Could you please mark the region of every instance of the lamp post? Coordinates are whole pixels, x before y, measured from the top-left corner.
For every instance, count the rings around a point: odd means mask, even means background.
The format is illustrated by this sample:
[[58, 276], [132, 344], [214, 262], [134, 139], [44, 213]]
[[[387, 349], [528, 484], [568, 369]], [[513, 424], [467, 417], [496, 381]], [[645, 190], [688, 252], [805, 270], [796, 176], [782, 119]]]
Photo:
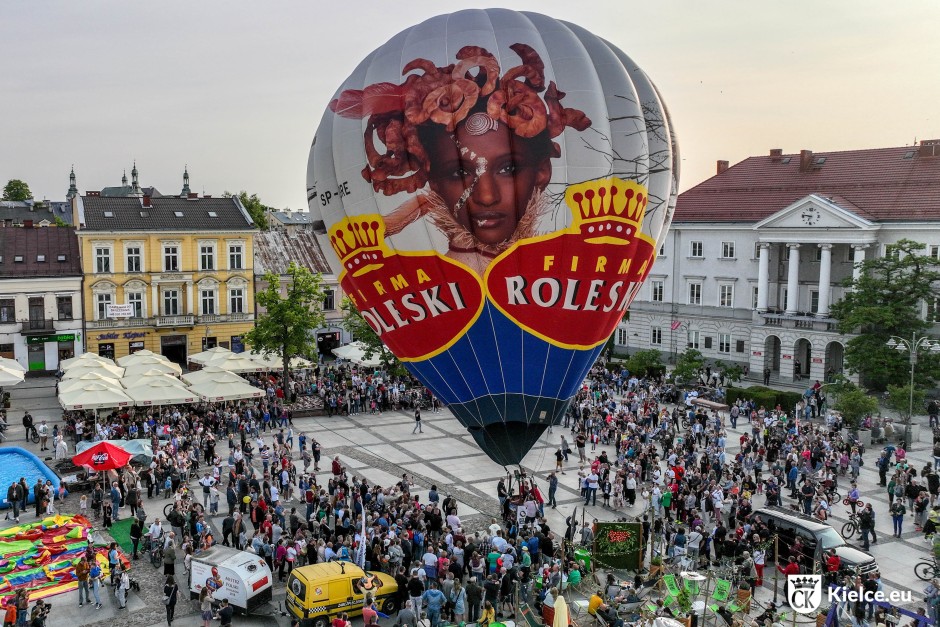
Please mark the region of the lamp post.
[[904, 436], [905, 448], [909, 449], [911, 445], [911, 424], [913, 409], [914, 375], [919, 352], [925, 350], [936, 353], [940, 351], [940, 341], [936, 341], [927, 336], [917, 337], [916, 332], [913, 332], [910, 340], [895, 336], [891, 336], [886, 345], [900, 352], [908, 352], [910, 364], [910, 387], [909, 410], [905, 423], [905, 431]]

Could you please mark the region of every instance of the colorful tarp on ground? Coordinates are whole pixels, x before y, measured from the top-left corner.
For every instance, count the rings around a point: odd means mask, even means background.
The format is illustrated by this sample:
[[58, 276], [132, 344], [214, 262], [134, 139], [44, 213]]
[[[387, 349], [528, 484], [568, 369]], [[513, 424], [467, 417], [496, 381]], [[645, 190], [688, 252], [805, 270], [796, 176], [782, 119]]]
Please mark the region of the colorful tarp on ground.
[[[91, 523], [80, 515], [55, 515], [34, 523], [14, 526], [0, 531], [0, 598], [4, 603], [20, 589], [27, 589], [31, 601], [76, 589], [75, 566], [88, 546]], [[105, 575], [109, 575], [107, 547], [96, 547], [96, 560]], [[128, 567], [130, 563], [125, 554], [121, 554], [121, 561]]]

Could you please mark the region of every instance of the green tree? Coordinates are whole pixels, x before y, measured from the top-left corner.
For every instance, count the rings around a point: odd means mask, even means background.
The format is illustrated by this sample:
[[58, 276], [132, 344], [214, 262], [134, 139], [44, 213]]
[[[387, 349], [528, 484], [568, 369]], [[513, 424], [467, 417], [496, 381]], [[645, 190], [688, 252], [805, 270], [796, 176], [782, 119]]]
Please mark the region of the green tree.
[[626, 366], [630, 373], [642, 378], [642, 377], [663, 371], [662, 357], [661, 352], [655, 349], [648, 349], [638, 351], [627, 360]]
[[68, 227], [69, 225], [59, 216], [55, 216], [54, 219], [54, 225], [57, 227]]
[[354, 339], [362, 344], [364, 348], [364, 358], [369, 360], [377, 355], [387, 373], [401, 375], [405, 373], [405, 369], [401, 363], [385, 346], [378, 334], [361, 315], [354, 302], [348, 296], [343, 298], [340, 307], [343, 313], [342, 327], [352, 335]]
[[4, 187], [3, 192], [2, 199], [9, 201], [25, 201], [34, 197], [27, 183], [18, 179], [10, 179]]
[[[921, 334], [930, 328], [930, 324], [922, 319], [921, 312], [924, 302], [935, 303], [937, 286], [940, 281], [940, 260], [924, 254], [925, 245], [911, 240], [902, 240], [890, 246], [887, 256], [867, 260], [861, 264], [861, 274], [857, 280], [847, 280], [844, 285], [850, 289], [842, 300], [833, 305], [831, 315], [838, 320], [839, 331], [844, 334], [859, 334], [846, 342], [845, 359], [847, 371], [859, 374], [863, 385], [882, 392], [889, 384], [902, 385], [907, 382], [909, 356], [886, 346], [892, 335], [908, 338], [914, 333]], [[922, 354], [918, 363], [916, 384], [931, 387], [940, 376], [940, 357], [934, 354]]]
[[885, 406], [890, 409], [897, 412], [901, 416], [909, 416], [912, 407], [915, 409], [923, 406], [926, 395], [924, 389], [915, 384], [913, 388], [913, 396], [910, 383], [903, 385], [889, 385], [887, 389], [888, 395], [885, 401]]
[[[252, 348], [267, 355], [275, 354], [282, 357], [283, 367], [283, 378], [282, 383], [285, 399], [289, 399], [288, 378], [290, 358], [297, 356], [314, 357], [317, 351], [313, 331], [323, 325], [325, 317], [322, 310], [324, 295], [321, 275], [291, 261], [284, 278], [269, 270], [262, 278], [267, 287], [256, 295], [256, 303], [266, 311], [256, 319], [255, 326], [246, 335], [245, 339]], [[285, 295], [281, 295], [284, 286]]]
[[741, 380], [744, 375], [744, 371], [743, 367], [736, 363], [726, 363], [718, 360], [715, 365], [729, 383], [729, 387], [732, 387], [732, 384]]
[[853, 431], [857, 429], [862, 419], [866, 416], [875, 413], [878, 408], [878, 402], [876, 398], [867, 394], [861, 389], [853, 385], [848, 385], [839, 392], [833, 407], [842, 414], [845, 422]]
[[249, 195], [246, 191], [242, 190], [237, 194], [233, 194], [226, 190], [223, 195], [226, 197], [236, 197], [249, 214], [255, 224], [260, 230], [265, 231], [269, 230], [268, 212], [272, 208], [263, 204], [256, 194]]
[[705, 361], [701, 352], [695, 349], [689, 348], [678, 356], [673, 373], [678, 380], [684, 383], [697, 382], [700, 371], [705, 367]]

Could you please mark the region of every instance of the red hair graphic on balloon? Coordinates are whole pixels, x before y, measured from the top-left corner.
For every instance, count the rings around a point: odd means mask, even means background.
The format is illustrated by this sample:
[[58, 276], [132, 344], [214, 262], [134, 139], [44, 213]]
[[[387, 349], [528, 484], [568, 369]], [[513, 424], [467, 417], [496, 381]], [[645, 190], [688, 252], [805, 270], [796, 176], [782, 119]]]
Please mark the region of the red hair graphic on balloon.
[[393, 235], [426, 215], [449, 240], [447, 256], [468, 266], [481, 276], [492, 259], [518, 241], [537, 235], [537, 224], [547, 207], [544, 191], [552, 176], [551, 159], [561, 155], [560, 145], [554, 141], [568, 126], [583, 132], [592, 122], [581, 110], [562, 107], [564, 95], [552, 81], [545, 85], [544, 62], [529, 45], [519, 43], [509, 46], [523, 62], [501, 75], [497, 57], [479, 46], [465, 46], [456, 53], [456, 62], [442, 68], [421, 57], [403, 66], [404, 84], [377, 83], [360, 90], [346, 90], [329, 105], [333, 112], [347, 118], [368, 118], [364, 139], [368, 164], [361, 173], [375, 191], [390, 196], [400, 193], [418, 194], [384, 217], [387, 235]]

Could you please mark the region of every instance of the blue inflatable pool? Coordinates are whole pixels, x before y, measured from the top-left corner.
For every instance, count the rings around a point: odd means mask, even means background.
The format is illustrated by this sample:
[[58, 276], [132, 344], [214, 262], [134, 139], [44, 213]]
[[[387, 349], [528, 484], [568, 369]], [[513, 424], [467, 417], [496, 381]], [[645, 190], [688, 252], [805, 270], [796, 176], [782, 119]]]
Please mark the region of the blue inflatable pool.
[[30, 487], [28, 503], [34, 504], [33, 487], [39, 477], [45, 482], [50, 479], [57, 493], [60, 483], [58, 475], [33, 453], [18, 447], [1, 447], [0, 452], [0, 498], [2, 502], [0, 508], [9, 508], [10, 504], [6, 501], [7, 491], [11, 484], [19, 481], [21, 477], [25, 479]]

